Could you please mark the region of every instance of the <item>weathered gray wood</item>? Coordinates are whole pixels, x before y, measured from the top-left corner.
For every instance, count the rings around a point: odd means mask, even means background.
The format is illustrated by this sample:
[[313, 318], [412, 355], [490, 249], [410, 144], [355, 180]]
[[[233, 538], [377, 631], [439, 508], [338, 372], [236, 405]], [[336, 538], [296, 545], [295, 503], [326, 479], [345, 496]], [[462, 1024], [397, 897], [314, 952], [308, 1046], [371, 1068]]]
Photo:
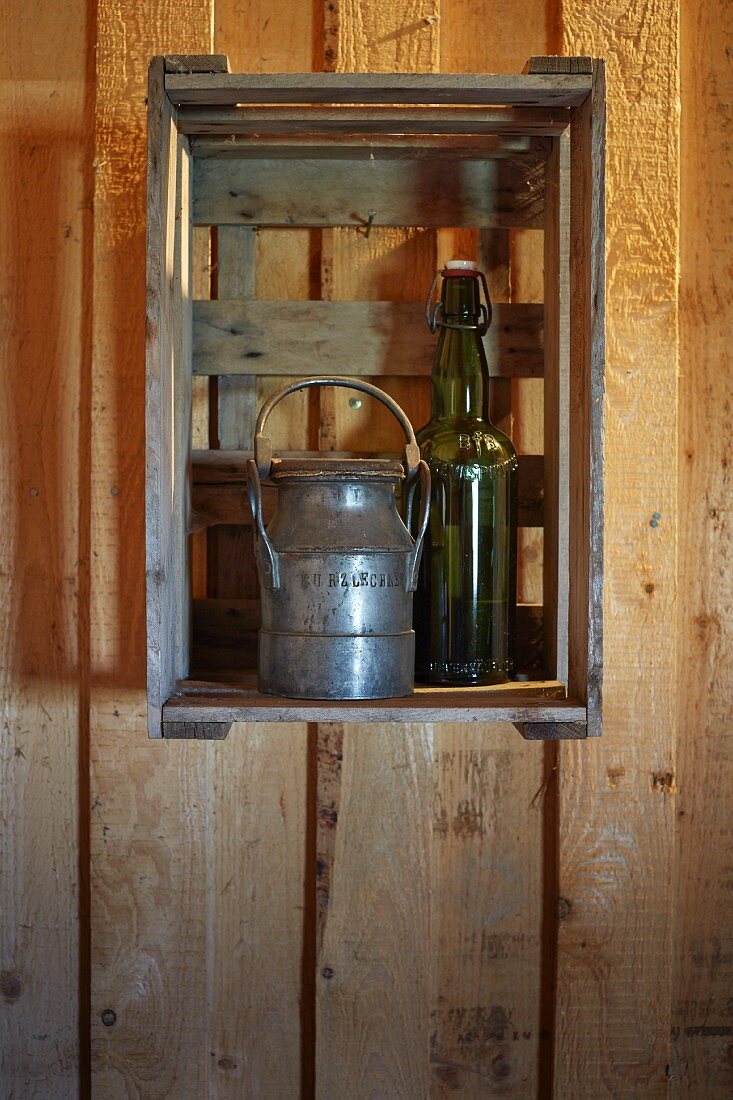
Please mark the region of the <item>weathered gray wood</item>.
[[217, 55], [166, 55], [164, 59], [165, 65], [165, 74], [175, 73], [180, 74], [223, 74], [229, 72], [229, 64], [227, 55], [221, 54]]
[[568, 108], [480, 107], [457, 108], [453, 107], [432, 108], [412, 107], [274, 107], [246, 106], [228, 107], [178, 107], [178, 124], [181, 132], [188, 135], [253, 135], [344, 134], [351, 138], [356, 134], [460, 135], [499, 134], [549, 136], [560, 134], [570, 123]]
[[547, 204], [544, 239], [544, 348], [545, 362], [544, 411], [544, 446], [545, 528], [543, 540], [543, 598], [545, 606], [545, 667], [560, 680], [567, 683], [568, 667], [569, 520], [570, 480], [569, 449], [569, 409], [570, 393], [569, 364], [570, 302], [569, 279], [570, 227], [570, 134], [565, 134], [554, 140], [554, 148], [547, 162]]
[[[193, 471], [191, 532], [222, 524], [251, 525], [251, 515], [247, 499], [244, 465], [251, 452], [241, 451], [194, 451], [192, 458]], [[544, 525], [544, 455], [519, 455], [519, 526], [540, 527]], [[265, 484], [263, 488], [263, 511], [266, 523], [272, 518], [276, 505], [276, 491]]]
[[[252, 299], [255, 293], [255, 229], [245, 226], [219, 226], [217, 233], [217, 299]], [[252, 446], [257, 399], [255, 380], [250, 373], [237, 377], [219, 377], [217, 384], [217, 431], [219, 447], [227, 449], [243, 449]], [[220, 305], [218, 301], [204, 303], [209, 307]], [[194, 363], [194, 373], [199, 373]], [[198, 330], [194, 321], [194, 332]]]
[[517, 729], [525, 740], [535, 741], [539, 740], [543, 741], [574, 740], [585, 739], [588, 735], [586, 721], [566, 721], [553, 723], [515, 723]]
[[235, 74], [216, 76], [170, 74], [166, 80], [166, 91], [172, 103], [180, 105], [213, 104], [227, 106], [244, 103], [352, 103], [477, 104], [569, 107], [580, 103], [590, 93], [591, 81], [588, 75], [442, 74], [320, 73], [295, 73], [291, 74]]
[[228, 224], [274, 226], [367, 226], [370, 211], [375, 211], [373, 226], [468, 227], [514, 226], [541, 227], [544, 208], [544, 158], [533, 153], [500, 160], [390, 160], [376, 165], [369, 160], [216, 160], [208, 158], [194, 162], [194, 224]]
[[390, 159], [427, 160], [484, 159], [504, 159], [523, 154], [534, 154], [542, 158], [548, 154], [551, 138], [518, 134], [450, 135], [439, 136], [424, 134], [417, 138], [390, 134], [364, 135], [323, 134], [316, 136], [305, 133], [289, 135], [286, 141], [282, 136], [262, 135], [190, 135], [190, 148], [194, 157], [279, 159], [290, 158], [361, 159], [376, 162]]
[[414, 695], [402, 699], [334, 702], [311, 700], [293, 700], [261, 695], [255, 690], [240, 686], [227, 688], [223, 685], [190, 685], [186, 690], [175, 692], [164, 708], [164, 721], [192, 723], [277, 721], [298, 722], [440, 722], [583, 723], [586, 717], [586, 708], [576, 702], [551, 698], [560, 685], [548, 685], [549, 697], [528, 694], [528, 684], [507, 686], [526, 690], [505, 691], [503, 695], [495, 689], [449, 689], [417, 688]]
[[175, 203], [169, 214], [173, 236], [173, 301], [171, 342], [173, 350], [173, 448], [168, 460], [172, 464], [173, 482], [172, 515], [172, 539], [170, 565], [170, 581], [173, 604], [170, 626], [175, 668], [188, 670], [191, 639], [191, 578], [188, 537], [191, 510], [189, 465], [190, 461], [192, 421], [192, 239], [190, 182], [191, 178], [191, 160], [186, 138], [178, 133], [176, 144], [177, 169]]
[[162, 726], [164, 739], [222, 740], [226, 738], [231, 727], [231, 722], [191, 722], [165, 721]]
[[537, 56], [529, 59], [523, 71], [527, 74], [537, 75], [544, 74], [588, 75], [592, 74], [592, 58], [585, 56], [572, 57], [558, 56]]
[[572, 481], [570, 497], [568, 683], [570, 693], [588, 703], [588, 736], [598, 736], [601, 731], [603, 596], [603, 450], [605, 366], [605, 208], [604, 204], [605, 96], [604, 63], [594, 61], [593, 94], [574, 112], [571, 130], [571, 230], [570, 279], [572, 324], [570, 343], [570, 460]]
[[150, 63], [148, 92], [148, 154], [146, 408], [146, 540], [148, 731], [150, 737], [161, 737], [162, 706], [176, 680], [187, 674], [187, 647], [180, 634], [187, 629], [186, 614], [185, 570], [181, 547], [188, 521], [181, 472], [179, 428], [174, 421], [174, 410], [185, 417], [185, 401], [181, 402], [182, 354], [184, 347], [174, 333], [183, 315], [180, 306], [182, 290], [178, 251], [183, 237], [176, 220], [176, 199], [182, 195], [177, 170], [185, 164], [175, 129], [171, 107], [163, 91], [164, 60], [159, 56]]
[[493, 703], [464, 695], [447, 698], [418, 691], [406, 700], [376, 700], [358, 703], [326, 703], [316, 700], [286, 700], [252, 691], [242, 691], [226, 696], [191, 695], [184, 700], [174, 697], [164, 707], [165, 722], [187, 722], [207, 724], [213, 722], [350, 722], [361, 724], [375, 722], [449, 722], [488, 723], [492, 722], [533, 723], [583, 722], [587, 708], [577, 703], [526, 699], [521, 702], [498, 701]]
[[[324, 373], [371, 376], [430, 375], [436, 337], [427, 328], [423, 304], [396, 302], [293, 301], [285, 302], [222, 300], [194, 302], [194, 373], [205, 375], [266, 374], [303, 376]], [[543, 344], [543, 306], [539, 304], [496, 304], [493, 322], [483, 340], [492, 377], [541, 377], [544, 369]]]

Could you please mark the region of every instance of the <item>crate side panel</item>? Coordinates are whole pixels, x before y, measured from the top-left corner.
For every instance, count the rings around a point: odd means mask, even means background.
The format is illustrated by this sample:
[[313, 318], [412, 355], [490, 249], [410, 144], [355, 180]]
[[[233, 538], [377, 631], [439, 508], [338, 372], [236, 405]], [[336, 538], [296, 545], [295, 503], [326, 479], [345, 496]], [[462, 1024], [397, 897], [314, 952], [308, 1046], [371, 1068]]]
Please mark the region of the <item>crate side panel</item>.
[[600, 733], [602, 658], [603, 572], [603, 440], [605, 352], [604, 274], [605, 264], [604, 178], [605, 98], [601, 62], [595, 93], [576, 111], [571, 132], [571, 229], [570, 282], [571, 304], [570, 351], [570, 494], [568, 668], [570, 693], [588, 702], [590, 737]]
[[175, 533], [172, 501], [173, 480], [170, 456], [173, 451], [174, 431], [173, 419], [174, 265], [177, 141], [170, 105], [163, 91], [163, 60], [158, 58], [151, 66], [149, 77], [148, 108], [148, 183], [146, 336], [147, 346], [146, 426], [146, 541], [148, 692], [149, 735], [160, 738], [162, 707], [176, 678], [176, 660], [173, 639], [173, 556]]
[[176, 144], [176, 201], [175, 205], [172, 350], [173, 356], [173, 406], [172, 499], [173, 525], [171, 549], [171, 612], [173, 660], [176, 679], [188, 674], [191, 640], [191, 557], [189, 540], [191, 503], [192, 370], [192, 247], [190, 178], [191, 174], [191, 159], [186, 138], [178, 133]]

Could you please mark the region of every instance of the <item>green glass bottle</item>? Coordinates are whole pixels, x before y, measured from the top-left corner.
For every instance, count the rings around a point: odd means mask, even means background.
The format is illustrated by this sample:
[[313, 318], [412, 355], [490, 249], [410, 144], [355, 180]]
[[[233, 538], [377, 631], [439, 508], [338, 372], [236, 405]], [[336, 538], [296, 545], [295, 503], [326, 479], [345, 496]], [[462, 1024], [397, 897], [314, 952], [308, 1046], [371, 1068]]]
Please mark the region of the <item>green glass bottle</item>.
[[488, 367], [481, 337], [490, 323], [490, 308], [480, 302], [480, 286], [487, 286], [475, 263], [451, 260], [443, 270], [442, 298], [430, 318], [432, 328], [441, 327], [432, 370], [431, 421], [416, 434], [421, 453], [429, 466], [432, 479], [430, 521], [423, 552], [418, 587], [414, 600], [414, 626], [416, 634], [416, 679], [428, 683], [474, 685], [507, 682], [515, 671], [517, 456], [510, 439], [488, 420]]

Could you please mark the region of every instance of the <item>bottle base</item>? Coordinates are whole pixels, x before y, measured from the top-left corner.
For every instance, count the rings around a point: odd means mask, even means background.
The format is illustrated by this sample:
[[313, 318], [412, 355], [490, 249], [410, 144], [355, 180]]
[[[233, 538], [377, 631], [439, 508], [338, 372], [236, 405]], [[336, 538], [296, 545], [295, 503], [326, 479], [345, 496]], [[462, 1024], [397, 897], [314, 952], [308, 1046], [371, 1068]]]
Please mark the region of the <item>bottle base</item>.
[[448, 676], [415, 671], [415, 683], [422, 686], [470, 687], [491, 686], [506, 684], [512, 682], [512, 676], [507, 673], [501, 672], [490, 673], [473, 677], [456, 675]]

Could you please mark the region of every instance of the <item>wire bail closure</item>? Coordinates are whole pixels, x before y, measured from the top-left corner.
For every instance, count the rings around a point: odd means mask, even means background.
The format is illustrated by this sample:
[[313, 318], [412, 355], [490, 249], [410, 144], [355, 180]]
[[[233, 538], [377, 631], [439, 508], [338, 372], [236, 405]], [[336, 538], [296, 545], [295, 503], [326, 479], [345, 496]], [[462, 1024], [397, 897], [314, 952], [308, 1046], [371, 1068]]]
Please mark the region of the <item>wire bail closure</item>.
[[427, 296], [425, 314], [427, 323], [432, 334], [439, 327], [461, 330], [476, 330], [482, 337], [486, 333], [491, 324], [493, 311], [485, 275], [482, 271], [478, 271], [476, 276], [470, 276], [479, 278], [484, 292], [485, 302], [479, 302], [479, 314], [481, 319], [478, 324], [463, 324], [453, 323], [438, 319], [442, 304], [440, 299], [433, 304], [433, 297], [443, 269], [437, 269]]

